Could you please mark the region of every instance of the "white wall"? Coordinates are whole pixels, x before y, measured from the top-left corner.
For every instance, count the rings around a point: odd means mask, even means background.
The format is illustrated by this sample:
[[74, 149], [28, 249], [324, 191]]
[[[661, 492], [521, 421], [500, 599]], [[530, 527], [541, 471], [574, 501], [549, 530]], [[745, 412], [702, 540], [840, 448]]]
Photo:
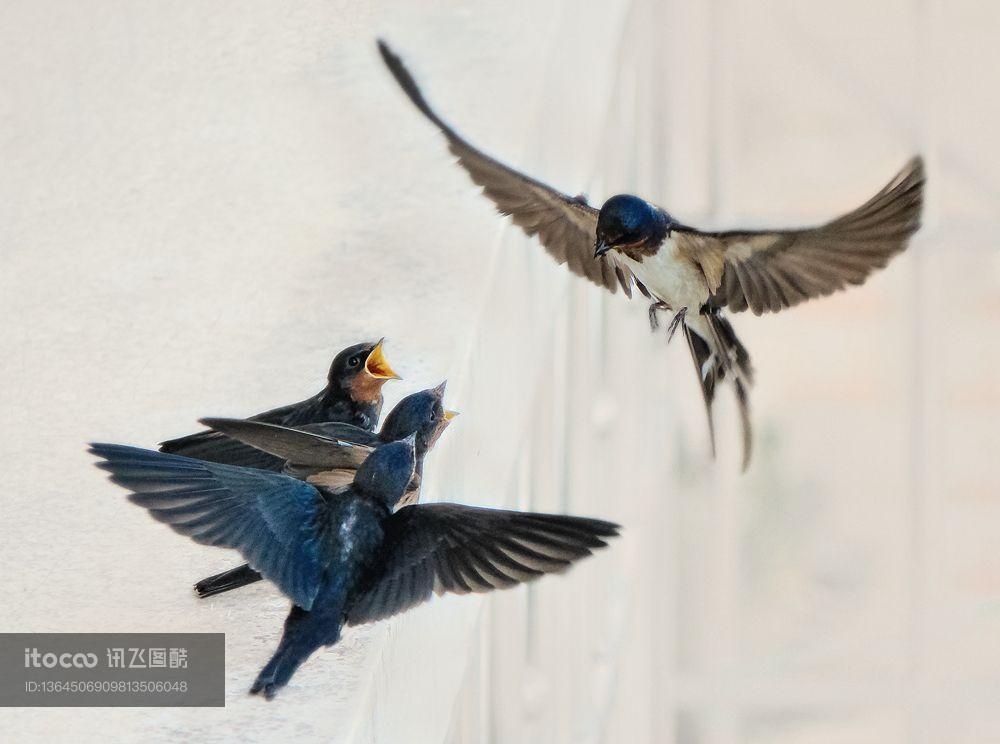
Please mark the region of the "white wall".
[[[0, 318], [1, 451], [6, 455], [1, 630], [211, 630], [227, 632], [227, 708], [218, 710], [0, 710], [0, 732], [71, 740], [133, 739], [402, 741], [981, 742], [1000, 740], [1000, 565], [997, 561], [996, 386], [1000, 281], [995, 53], [998, 13], [990, 3], [847, 2], [828, 7], [790, 2], [627, 3], [297, 3], [7, 3], [0, 12]], [[203, 603], [192, 598], [191, 581], [232, 564], [233, 557], [185, 542], [132, 507], [92, 467], [82, 443], [97, 438], [145, 444], [188, 431], [198, 415], [248, 413], [314, 392], [332, 352], [359, 338], [385, 334], [403, 376], [389, 400], [448, 376], [450, 401], [464, 413], [433, 454], [425, 497], [606, 516], [626, 525], [615, 547], [565, 576], [488, 599], [449, 598], [387, 623], [351, 631], [337, 649], [316, 656], [272, 705], [244, 694], [276, 640], [287, 603], [265, 585]], [[700, 403], [684, 348], [648, 334], [644, 307], [578, 284], [494, 215], [380, 68], [371, 39], [382, 33], [404, 53], [442, 112], [475, 142], [572, 193], [644, 192], [687, 221], [713, 227], [808, 223], [827, 218], [876, 190], [913, 151], [924, 152], [931, 175], [925, 225], [910, 251], [863, 288], [771, 318], [735, 318], [759, 371], [753, 406], [759, 444], [750, 474], [739, 477], [735, 411], [725, 396], [716, 414], [721, 457], [710, 464]]]

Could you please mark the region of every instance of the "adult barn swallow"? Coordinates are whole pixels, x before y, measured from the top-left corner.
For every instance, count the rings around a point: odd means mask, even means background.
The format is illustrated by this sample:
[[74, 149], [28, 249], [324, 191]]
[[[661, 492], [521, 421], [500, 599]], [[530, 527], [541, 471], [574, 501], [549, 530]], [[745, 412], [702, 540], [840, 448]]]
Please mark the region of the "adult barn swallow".
[[[409, 395], [400, 401], [387, 416], [378, 434], [345, 424], [316, 424], [298, 428], [290, 428], [262, 422], [233, 419], [202, 419], [201, 423], [234, 439], [282, 459], [285, 474], [313, 484], [334, 488], [349, 485], [361, 465], [376, 447], [415, 435], [416, 464], [413, 475], [397, 507], [405, 506], [418, 501], [424, 457], [456, 414], [442, 407], [445, 383], [436, 387]], [[206, 598], [254, 583], [262, 578], [259, 572], [246, 564], [203, 579], [194, 585], [199, 598]]]
[[350, 486], [332, 489], [276, 473], [203, 461], [120, 445], [95, 443], [89, 450], [103, 460], [97, 465], [111, 473], [111, 480], [131, 491], [130, 500], [148, 510], [151, 516], [199, 543], [235, 549], [293, 602], [278, 648], [249, 690], [271, 699], [315, 650], [337, 643], [342, 627], [385, 619], [430, 599], [433, 593], [485, 592], [535, 579], [543, 574], [562, 571], [619, 533], [617, 524], [572, 516], [514, 512], [443, 503], [410, 505], [392, 513], [413, 475], [416, 459], [414, 435], [404, 440], [379, 447], [363, 462]]
[[[291, 427], [323, 422], [344, 422], [369, 431], [375, 428], [383, 403], [381, 388], [390, 379], [400, 379], [383, 355], [383, 339], [375, 343], [362, 343], [351, 346], [338, 353], [329, 368], [327, 386], [314, 396], [302, 401], [270, 410], [253, 416], [250, 420], [273, 423]], [[205, 431], [160, 443], [160, 451], [216, 462], [280, 471], [285, 463], [281, 459], [236, 441], [218, 431]]]
[[501, 213], [509, 216], [528, 236], [536, 236], [555, 261], [567, 264], [571, 271], [614, 293], [620, 288], [630, 298], [633, 285], [652, 300], [650, 322], [655, 330], [657, 311], [667, 310], [675, 313], [667, 332], [682, 328], [693, 358], [707, 412], [714, 451], [711, 410], [717, 384], [727, 378], [733, 383], [740, 407], [744, 444], [744, 470], [750, 461], [751, 443], [748, 391], [754, 377], [749, 355], [721, 311], [775, 312], [862, 282], [904, 248], [919, 227], [925, 178], [922, 160], [915, 156], [880, 192], [856, 209], [819, 227], [783, 230], [702, 231], [679, 222], [663, 209], [628, 193], [609, 198], [598, 211], [582, 197], [571, 197], [503, 164], [469, 144], [431, 108], [401, 59], [382, 41], [378, 42], [381, 57], [410, 100], [445, 135], [451, 152]]

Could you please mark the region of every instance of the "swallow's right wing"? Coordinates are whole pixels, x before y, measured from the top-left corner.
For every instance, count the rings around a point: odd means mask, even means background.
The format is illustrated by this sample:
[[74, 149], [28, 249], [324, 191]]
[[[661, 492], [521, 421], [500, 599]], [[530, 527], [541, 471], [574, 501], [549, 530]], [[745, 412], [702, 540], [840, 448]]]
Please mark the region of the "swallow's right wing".
[[451, 151], [473, 180], [493, 202], [499, 212], [510, 217], [528, 236], [537, 236], [546, 251], [560, 264], [566, 264], [571, 271], [614, 293], [620, 285], [627, 296], [631, 296], [633, 283], [647, 296], [647, 290], [630, 271], [610, 253], [594, 258], [594, 246], [599, 212], [580, 197], [572, 198], [542, 183], [503, 164], [469, 144], [429, 106], [414, 79], [401, 60], [384, 41], [379, 40], [378, 47], [384, 62], [410, 100], [446, 137]]
[[110, 472], [112, 481], [131, 492], [129, 500], [147, 509], [151, 516], [198, 543], [238, 550], [252, 566], [303, 609], [311, 609], [325, 569], [321, 513], [328, 508], [321, 494], [311, 485], [281, 474], [202, 461], [138, 448], [112, 444], [92, 444], [89, 451], [101, 459], [97, 467]]

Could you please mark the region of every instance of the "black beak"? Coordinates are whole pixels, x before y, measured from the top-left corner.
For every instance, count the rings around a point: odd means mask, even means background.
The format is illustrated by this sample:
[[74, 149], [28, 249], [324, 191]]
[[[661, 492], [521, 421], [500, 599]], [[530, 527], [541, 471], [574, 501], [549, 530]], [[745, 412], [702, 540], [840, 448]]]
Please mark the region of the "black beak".
[[595, 242], [595, 248], [594, 257], [596, 260], [612, 249], [612, 246], [603, 240], [597, 239]]

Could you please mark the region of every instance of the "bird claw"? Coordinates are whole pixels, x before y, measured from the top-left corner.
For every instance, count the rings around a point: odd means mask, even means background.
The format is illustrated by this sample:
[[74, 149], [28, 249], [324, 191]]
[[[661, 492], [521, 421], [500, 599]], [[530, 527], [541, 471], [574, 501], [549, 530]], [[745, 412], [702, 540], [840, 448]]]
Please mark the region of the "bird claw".
[[[660, 325], [657, 313], [660, 311], [670, 311], [672, 308], [666, 303], [662, 301], [658, 301], [650, 305], [648, 313], [650, 325], [652, 331], [657, 331]], [[670, 322], [667, 328], [667, 340], [668, 344], [678, 328], [683, 321], [686, 314], [687, 307], [684, 307], [676, 312]]]
[[654, 332], [658, 330], [660, 324], [657, 315], [658, 311], [665, 310], [665, 311], [671, 309], [667, 304], [661, 301], [658, 301], [651, 304], [648, 311], [650, 326], [652, 331]]
[[676, 331], [683, 321], [686, 315], [686, 307], [677, 311], [668, 326], [667, 331], [667, 341], [669, 343]]

